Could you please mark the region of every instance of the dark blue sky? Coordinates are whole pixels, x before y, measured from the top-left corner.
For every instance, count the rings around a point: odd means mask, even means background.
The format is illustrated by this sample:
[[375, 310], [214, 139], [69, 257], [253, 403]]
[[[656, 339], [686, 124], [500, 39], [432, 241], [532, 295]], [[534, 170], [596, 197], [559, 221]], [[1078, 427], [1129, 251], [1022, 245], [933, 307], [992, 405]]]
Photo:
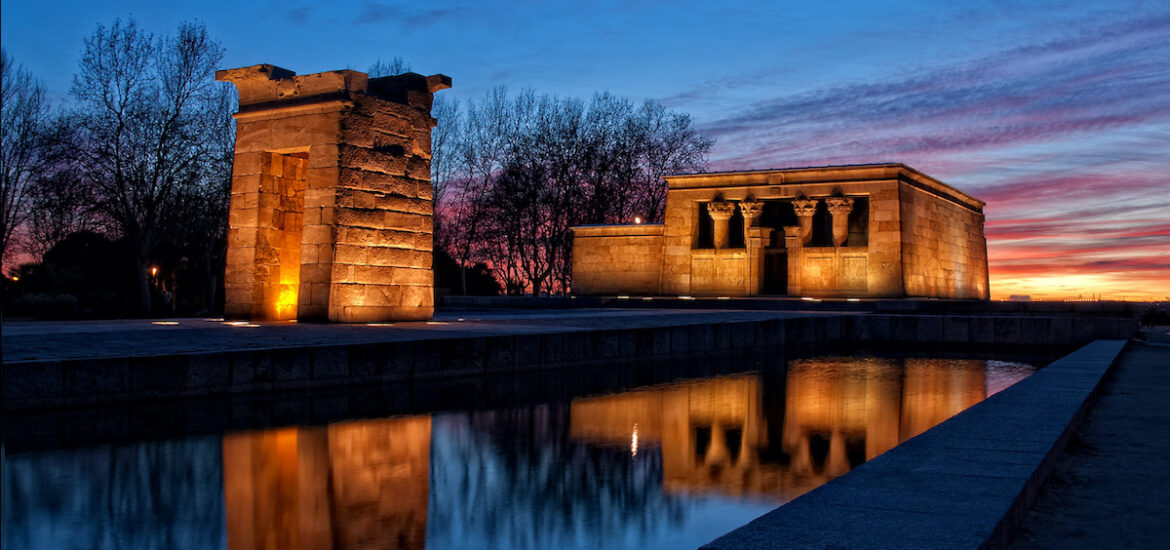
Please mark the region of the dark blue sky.
[[456, 88], [442, 93], [467, 101], [498, 85], [583, 97], [602, 90], [637, 99], [650, 97], [692, 114], [698, 126], [718, 139], [711, 163], [716, 170], [863, 162], [905, 162], [986, 200], [994, 297], [1020, 293], [1056, 297], [1094, 291], [1117, 297], [1170, 297], [1170, 13], [1170, 2], [1003, 2], [771, 2], [740, 6], [717, 3], [591, 2], [569, 5], [540, 2], [268, 2], [52, 1], [6, 0], [0, 6], [3, 48], [38, 75], [55, 94], [65, 97], [84, 37], [116, 17], [132, 17], [148, 31], [169, 32], [183, 19], [199, 19], [227, 48], [226, 68], [269, 62], [303, 73], [343, 68], [365, 69], [376, 60], [402, 56], [416, 72], [449, 74]]

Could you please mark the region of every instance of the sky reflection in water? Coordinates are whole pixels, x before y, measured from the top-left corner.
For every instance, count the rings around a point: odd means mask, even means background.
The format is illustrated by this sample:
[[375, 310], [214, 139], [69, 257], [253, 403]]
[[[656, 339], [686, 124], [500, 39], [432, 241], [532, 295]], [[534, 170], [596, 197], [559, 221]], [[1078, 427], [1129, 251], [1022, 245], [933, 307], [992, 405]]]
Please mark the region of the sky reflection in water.
[[788, 367], [638, 388], [624, 392], [506, 410], [428, 414], [170, 440], [4, 456], [3, 533], [4, 548], [228, 548], [232, 550], [338, 548], [468, 549], [497, 548], [694, 548], [839, 475], [1029, 375], [1035, 368], [1021, 363], [988, 360], [839, 358], [826, 357], [788, 361]]

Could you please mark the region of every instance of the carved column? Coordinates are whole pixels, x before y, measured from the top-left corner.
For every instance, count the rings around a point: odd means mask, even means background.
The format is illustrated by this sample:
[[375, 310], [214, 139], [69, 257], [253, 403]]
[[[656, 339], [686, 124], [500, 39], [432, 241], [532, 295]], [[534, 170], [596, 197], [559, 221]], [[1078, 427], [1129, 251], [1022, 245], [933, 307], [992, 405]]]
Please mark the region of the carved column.
[[848, 237], [848, 217], [853, 208], [853, 199], [848, 197], [838, 196], [826, 199], [826, 204], [832, 218], [833, 243], [838, 247], [843, 246]]
[[801, 244], [806, 244], [811, 240], [813, 232], [812, 224], [818, 200], [801, 197], [793, 201], [793, 206], [799, 221]]
[[735, 209], [735, 203], [720, 201], [708, 203], [707, 211], [714, 221], [713, 228], [713, 238], [715, 249], [724, 249], [728, 247], [730, 243], [729, 234], [729, 221]]
[[751, 198], [748, 198], [738, 204], [745, 221], [745, 237], [748, 236], [746, 232], [747, 228], [756, 226], [763, 210], [763, 203]]
[[764, 249], [770, 241], [774, 229], [766, 227], [751, 227], [746, 229], [747, 234], [745, 242], [748, 255], [747, 272], [745, 278], [748, 295], [758, 295], [761, 291], [764, 266]]
[[784, 226], [784, 240], [787, 251], [787, 258], [788, 286], [787, 293], [792, 296], [799, 296], [801, 293], [801, 262], [803, 245], [802, 228], [798, 226]]
[[739, 207], [744, 219], [744, 239], [747, 256], [746, 270], [744, 281], [747, 286], [746, 295], [759, 295], [763, 269], [762, 254], [763, 247], [769, 242], [772, 229], [757, 227], [763, 208], [763, 203], [750, 198], [739, 203]]

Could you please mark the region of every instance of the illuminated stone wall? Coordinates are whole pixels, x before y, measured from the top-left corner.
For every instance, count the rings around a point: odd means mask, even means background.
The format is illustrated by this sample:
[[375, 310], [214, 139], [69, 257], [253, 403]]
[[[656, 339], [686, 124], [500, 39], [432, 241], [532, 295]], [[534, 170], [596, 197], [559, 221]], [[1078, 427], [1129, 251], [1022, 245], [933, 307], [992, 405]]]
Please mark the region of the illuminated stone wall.
[[574, 269], [573, 289], [582, 294], [613, 294], [624, 293], [657, 294], [662, 261], [662, 224], [657, 224], [635, 225], [583, 226], [573, 228], [574, 237], [572, 258]]
[[905, 277], [906, 294], [912, 296], [989, 299], [986, 239], [984, 235], [984, 217], [982, 213], [982, 204], [940, 197], [938, 190], [902, 183], [900, 187], [902, 227], [901, 244]]
[[[578, 239], [573, 246], [589, 248], [584, 252], [574, 252], [574, 292], [581, 294], [643, 294], [737, 296], [768, 294], [832, 297], [897, 297], [918, 296], [987, 299], [986, 247], [983, 232], [982, 202], [902, 164], [886, 164], [669, 176], [657, 288], [650, 287], [652, 263], [658, 259], [658, 247], [621, 248], [604, 244], [604, 253], [598, 251], [599, 241]], [[606, 226], [607, 235], [620, 235], [622, 226]], [[776, 211], [787, 208], [789, 220], [778, 221]], [[637, 277], [622, 271], [636, 268]]]
[[263, 320], [324, 320], [342, 322], [430, 319], [433, 312], [432, 235], [432, 193], [429, 177], [432, 93], [450, 86], [450, 79], [441, 75], [426, 77], [412, 73], [372, 79], [363, 73], [345, 70], [298, 76], [294, 73], [268, 64], [216, 72], [218, 80], [234, 83], [240, 94], [232, 189], [225, 284], [227, 316]]

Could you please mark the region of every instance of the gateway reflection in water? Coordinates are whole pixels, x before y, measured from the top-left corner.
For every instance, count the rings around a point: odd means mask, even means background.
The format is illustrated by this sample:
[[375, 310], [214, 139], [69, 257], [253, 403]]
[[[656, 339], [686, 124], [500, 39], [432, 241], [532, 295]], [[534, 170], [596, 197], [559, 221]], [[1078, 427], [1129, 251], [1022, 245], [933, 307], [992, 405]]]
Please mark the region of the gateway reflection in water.
[[282, 549], [349, 548], [693, 548], [839, 475], [974, 404], [1034, 371], [1027, 365], [980, 360], [818, 358], [788, 362], [788, 368], [653, 386], [616, 394], [507, 410], [441, 414], [335, 423], [326, 427], [298, 427], [223, 435], [217, 453], [212, 439], [202, 438], [7, 456], [4, 474], [4, 540], [6, 548], [75, 547]]

